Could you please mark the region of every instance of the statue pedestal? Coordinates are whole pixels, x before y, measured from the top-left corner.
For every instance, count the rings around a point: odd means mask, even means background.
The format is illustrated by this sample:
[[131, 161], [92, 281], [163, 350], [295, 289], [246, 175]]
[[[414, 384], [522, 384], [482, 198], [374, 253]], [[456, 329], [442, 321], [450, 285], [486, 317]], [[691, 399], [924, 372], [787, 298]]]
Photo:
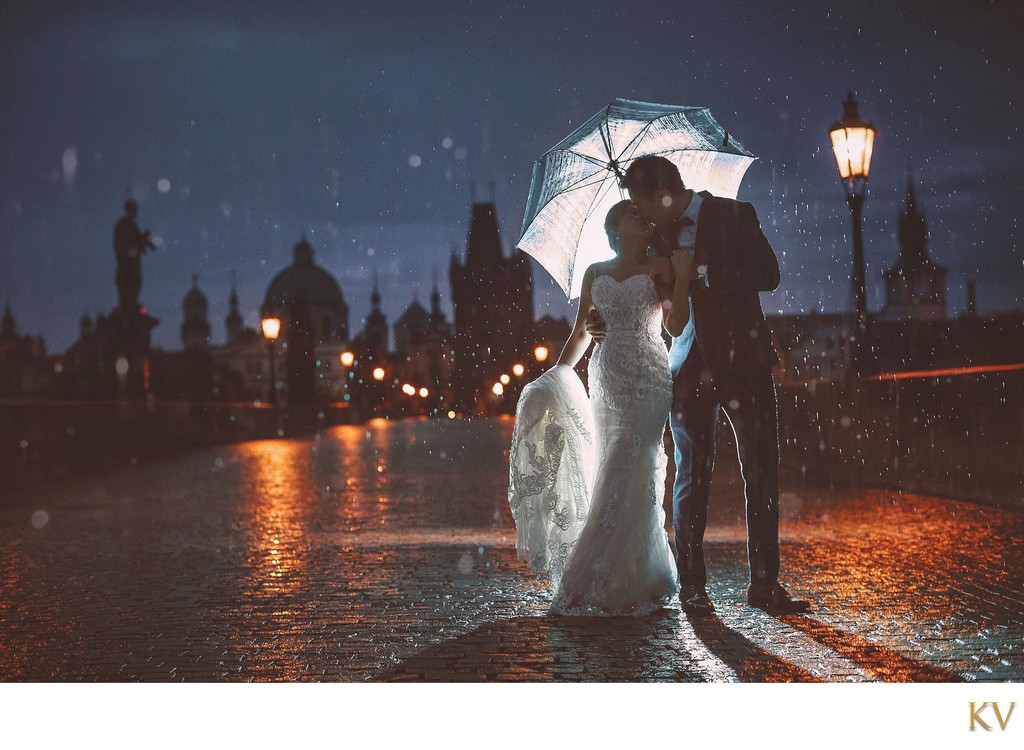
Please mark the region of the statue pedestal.
[[159, 324], [159, 320], [147, 314], [144, 307], [140, 306], [133, 310], [126, 311], [117, 307], [107, 317], [98, 319], [98, 331], [103, 341], [103, 362], [108, 394], [121, 399], [143, 399], [150, 390], [149, 358], [151, 330]]

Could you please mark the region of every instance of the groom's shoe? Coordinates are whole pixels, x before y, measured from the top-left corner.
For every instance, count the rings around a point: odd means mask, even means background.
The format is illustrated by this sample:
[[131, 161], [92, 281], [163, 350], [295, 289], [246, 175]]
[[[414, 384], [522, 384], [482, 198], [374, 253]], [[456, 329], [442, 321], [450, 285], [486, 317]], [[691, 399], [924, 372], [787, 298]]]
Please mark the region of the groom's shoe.
[[807, 600], [793, 599], [783, 587], [778, 582], [771, 584], [751, 584], [748, 589], [748, 604], [752, 606], [773, 614], [803, 613], [809, 611], [811, 607]]
[[693, 615], [709, 615], [714, 612], [714, 606], [706, 590], [705, 586], [692, 584], [682, 584], [680, 590], [680, 599], [684, 612]]

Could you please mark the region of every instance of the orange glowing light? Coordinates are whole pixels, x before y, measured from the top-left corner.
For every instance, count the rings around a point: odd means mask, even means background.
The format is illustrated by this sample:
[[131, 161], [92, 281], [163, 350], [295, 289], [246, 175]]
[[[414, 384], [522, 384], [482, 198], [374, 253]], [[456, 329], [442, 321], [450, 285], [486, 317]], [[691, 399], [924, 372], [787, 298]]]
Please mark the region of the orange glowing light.
[[341, 364], [346, 367], [351, 367], [354, 361], [354, 353], [350, 351], [346, 351], [341, 353], [340, 358]]
[[503, 385], [507, 385], [510, 381], [510, 376], [506, 374], [502, 374], [499, 379], [500, 381]]
[[550, 352], [549, 348], [544, 345], [537, 345], [534, 350], [534, 356], [538, 362], [544, 362], [548, 359]]
[[492, 391], [495, 395], [500, 396], [503, 394], [504, 390], [502, 383], [498, 382], [492, 387]]
[[945, 377], [1004, 371], [1012, 371], [1024, 369], [1024, 364], [1012, 364], [1008, 365], [990, 365], [918, 371], [911, 371], [881, 374], [867, 377], [866, 380], [876, 380], [880, 381], [923, 378]]
[[843, 180], [868, 180], [874, 140], [877, 130], [872, 123], [863, 121], [858, 114], [857, 103], [850, 92], [844, 106], [844, 117], [830, 128], [829, 132], [840, 175]]
[[419, 389], [419, 393], [420, 397], [424, 398], [428, 396], [429, 392], [427, 388], [423, 387]]
[[381, 381], [385, 378], [385, 371], [382, 367], [377, 367], [372, 371], [372, 375], [374, 380]]
[[407, 384], [403, 384], [402, 389], [403, 392], [408, 395], [415, 395], [416, 391], [415, 387], [410, 384], [406, 383]]
[[279, 337], [281, 326], [281, 322], [279, 318], [271, 317], [262, 319], [261, 323], [263, 336], [269, 341], [274, 341]]
[[515, 376], [520, 377], [524, 374], [525, 370], [524, 366], [518, 363], [513, 365], [512, 371]]

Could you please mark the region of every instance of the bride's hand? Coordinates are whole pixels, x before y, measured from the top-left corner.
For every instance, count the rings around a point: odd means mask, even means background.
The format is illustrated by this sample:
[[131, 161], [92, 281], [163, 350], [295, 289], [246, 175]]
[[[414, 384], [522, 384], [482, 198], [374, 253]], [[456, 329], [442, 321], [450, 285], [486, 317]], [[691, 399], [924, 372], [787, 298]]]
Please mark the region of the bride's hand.
[[598, 343], [602, 342], [606, 335], [607, 331], [607, 324], [596, 309], [592, 309], [587, 317], [585, 325], [587, 333], [593, 337], [594, 341]]

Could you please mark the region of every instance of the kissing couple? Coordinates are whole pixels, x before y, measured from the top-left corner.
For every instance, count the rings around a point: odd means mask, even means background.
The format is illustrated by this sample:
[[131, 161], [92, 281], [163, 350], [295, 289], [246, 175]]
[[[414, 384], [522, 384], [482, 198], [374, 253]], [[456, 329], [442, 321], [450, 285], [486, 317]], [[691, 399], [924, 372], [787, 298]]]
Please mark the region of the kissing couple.
[[[810, 603], [793, 597], [779, 584], [779, 449], [775, 386], [771, 369], [778, 362], [757, 293], [779, 287], [780, 265], [751, 204], [687, 189], [675, 164], [661, 156], [634, 159], [621, 180], [630, 198], [614, 205], [603, 225], [615, 258], [589, 266], [584, 275], [575, 326], [554, 366], [525, 388], [518, 405], [510, 455], [510, 503], [517, 525], [517, 550], [534, 568], [549, 571], [555, 590], [550, 610], [561, 615], [644, 615], [662, 609], [678, 596], [684, 611], [697, 617], [715, 611], [708, 589], [703, 545], [719, 415], [723, 410], [736, 438], [744, 485], [750, 582], [747, 603], [771, 613], [806, 612]], [[663, 442], [666, 418], [672, 429], [676, 467], [673, 495], [674, 561], [664, 524], [663, 495], [667, 463]], [[589, 397], [573, 368], [595, 341], [588, 371]], [[667, 349], [662, 327], [673, 337]]]

